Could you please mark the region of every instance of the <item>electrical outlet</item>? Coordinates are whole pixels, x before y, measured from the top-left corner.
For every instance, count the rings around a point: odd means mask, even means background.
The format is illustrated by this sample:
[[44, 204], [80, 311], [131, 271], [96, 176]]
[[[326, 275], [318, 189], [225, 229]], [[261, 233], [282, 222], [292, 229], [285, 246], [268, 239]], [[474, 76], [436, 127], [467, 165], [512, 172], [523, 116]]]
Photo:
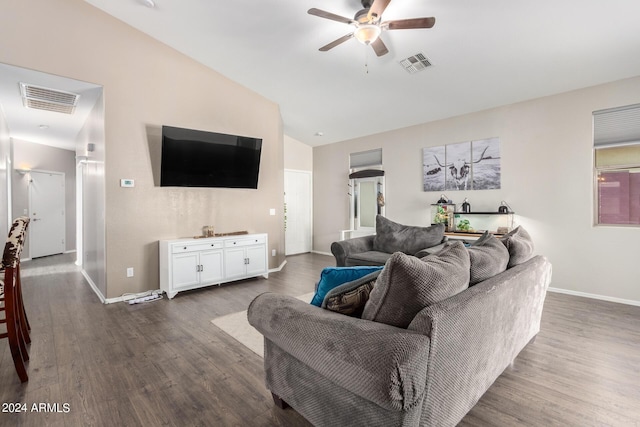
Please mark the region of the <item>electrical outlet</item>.
[[277, 252], [276, 253], [276, 249], [272, 249], [272, 257], [275, 257]]
[[134, 275], [134, 268], [132, 267], [128, 267], [126, 271], [127, 277], [133, 277]]

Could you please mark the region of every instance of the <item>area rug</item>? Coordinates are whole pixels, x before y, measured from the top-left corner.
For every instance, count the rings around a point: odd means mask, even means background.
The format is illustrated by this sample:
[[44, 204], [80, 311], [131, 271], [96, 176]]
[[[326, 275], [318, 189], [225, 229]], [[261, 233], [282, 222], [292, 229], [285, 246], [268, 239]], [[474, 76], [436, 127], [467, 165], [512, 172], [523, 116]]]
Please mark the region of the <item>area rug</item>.
[[[259, 332], [248, 323], [247, 314], [247, 310], [234, 313], [211, 320], [213, 324], [261, 357], [263, 357], [264, 348], [263, 337]], [[296, 298], [306, 302], [310, 302], [314, 295], [314, 291], [297, 297]]]

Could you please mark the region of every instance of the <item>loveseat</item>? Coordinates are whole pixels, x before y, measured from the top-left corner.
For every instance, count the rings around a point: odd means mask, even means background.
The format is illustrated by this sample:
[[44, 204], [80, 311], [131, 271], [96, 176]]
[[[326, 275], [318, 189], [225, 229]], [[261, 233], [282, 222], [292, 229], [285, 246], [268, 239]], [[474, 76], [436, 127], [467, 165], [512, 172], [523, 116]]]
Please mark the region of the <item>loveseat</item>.
[[292, 297], [271, 293], [264, 293], [255, 298], [248, 310], [249, 322], [264, 335], [266, 384], [279, 407], [290, 405], [315, 426], [455, 426], [539, 331], [544, 300], [551, 277], [551, 264], [542, 256], [534, 256], [527, 242], [499, 242], [494, 236], [483, 237], [476, 248], [465, 248], [461, 242], [453, 242], [437, 253], [421, 259], [398, 252], [393, 254], [377, 277], [361, 318], [349, 316], [311, 305]]
[[409, 255], [425, 256], [436, 252], [442, 248], [447, 239], [444, 235], [445, 228], [443, 224], [439, 224], [428, 227], [409, 226], [394, 222], [381, 215], [376, 215], [376, 234], [333, 242], [331, 246], [331, 251], [336, 260], [336, 266], [341, 266], [384, 265], [394, 252], [402, 252]]

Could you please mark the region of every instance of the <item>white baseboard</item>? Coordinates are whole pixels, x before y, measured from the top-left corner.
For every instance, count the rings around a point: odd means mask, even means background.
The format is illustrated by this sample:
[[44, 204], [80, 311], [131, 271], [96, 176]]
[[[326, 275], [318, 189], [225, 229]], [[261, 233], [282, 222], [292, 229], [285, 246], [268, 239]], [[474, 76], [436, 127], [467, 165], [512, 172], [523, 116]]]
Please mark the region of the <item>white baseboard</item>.
[[550, 287], [548, 290], [552, 292], [594, 299], [612, 302], [618, 303], [635, 306], [640, 306], [640, 301], [631, 300], [612, 297], [596, 294], [582, 292]]
[[281, 271], [284, 266], [287, 264], [286, 258], [280, 265], [279, 267], [273, 269], [269, 269], [269, 273], [277, 272]]
[[103, 304], [107, 303], [105, 298], [99, 290], [96, 285], [84, 269], [81, 269], [81, 272], [93, 290], [99, 298], [100, 300]]

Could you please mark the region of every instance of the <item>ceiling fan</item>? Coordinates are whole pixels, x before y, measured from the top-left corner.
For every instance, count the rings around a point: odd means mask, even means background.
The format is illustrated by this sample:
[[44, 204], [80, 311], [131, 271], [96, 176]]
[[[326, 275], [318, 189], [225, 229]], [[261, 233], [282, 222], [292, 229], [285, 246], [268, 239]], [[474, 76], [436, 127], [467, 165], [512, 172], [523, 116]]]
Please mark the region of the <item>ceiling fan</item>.
[[355, 38], [362, 43], [366, 45], [371, 45], [378, 57], [382, 56], [388, 53], [388, 49], [379, 37], [382, 31], [391, 30], [429, 28], [433, 27], [435, 23], [435, 17], [415, 18], [387, 21], [381, 21], [382, 14], [392, 0], [361, 0], [363, 9], [357, 12], [352, 20], [338, 15], [315, 8], [308, 9], [308, 13], [315, 16], [340, 22], [351, 25], [355, 27], [354, 31], [320, 48], [319, 51], [327, 51], [352, 38]]

